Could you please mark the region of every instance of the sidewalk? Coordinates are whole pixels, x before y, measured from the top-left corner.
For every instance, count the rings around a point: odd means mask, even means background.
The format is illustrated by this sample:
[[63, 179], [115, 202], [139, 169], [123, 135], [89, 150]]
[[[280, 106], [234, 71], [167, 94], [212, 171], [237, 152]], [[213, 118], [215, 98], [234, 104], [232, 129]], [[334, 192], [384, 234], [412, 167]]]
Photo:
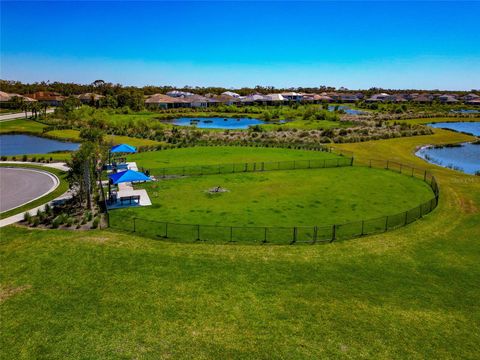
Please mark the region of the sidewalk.
[[20, 164], [18, 165], [24, 164], [42, 166], [57, 169], [63, 171], [67, 171], [70, 169], [69, 168], [66, 164], [66, 163], [59, 162], [55, 163], [41, 163], [37, 162], [21, 161], [0, 161], [0, 164]]

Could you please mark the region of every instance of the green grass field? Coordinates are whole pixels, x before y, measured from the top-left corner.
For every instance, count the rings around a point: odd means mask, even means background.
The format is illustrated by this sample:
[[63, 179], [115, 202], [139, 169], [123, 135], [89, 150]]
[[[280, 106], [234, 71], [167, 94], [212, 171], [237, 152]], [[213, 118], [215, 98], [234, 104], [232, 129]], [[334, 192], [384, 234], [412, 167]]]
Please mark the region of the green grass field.
[[252, 162], [265, 162], [322, 159], [337, 159], [338, 155], [326, 152], [305, 150], [297, 150], [293, 151], [288, 149], [274, 148], [238, 147], [221, 146], [211, 147], [198, 146], [194, 147], [147, 152], [134, 154], [127, 157], [127, 161], [135, 161], [137, 165], [150, 170], [154, 174], [163, 168], [204, 165], [226, 164]]
[[439, 206], [429, 215], [401, 229], [374, 236], [319, 246], [272, 246], [185, 244], [157, 241], [128, 234], [97, 230], [85, 232], [50, 230], [29, 230], [12, 226], [0, 229], [0, 358], [11, 359], [47, 358], [52, 359], [120, 358], [175, 359], [327, 358], [400, 359], [477, 359], [480, 339], [480, 314], [478, 310], [480, 267], [480, 178], [432, 165], [412, 155], [419, 145], [463, 142], [473, 137], [436, 128], [434, 135], [337, 145], [341, 149], [354, 151], [356, 162], [360, 163], [372, 158], [391, 159], [430, 169], [439, 182], [441, 193]]
[[[119, 144], [126, 143], [133, 146], [137, 147], [144, 146], [156, 146], [162, 144], [159, 142], [147, 139], [135, 138], [126, 136], [110, 135], [105, 135], [104, 139], [106, 142], [110, 142], [114, 144]], [[80, 141], [80, 131], [71, 129], [65, 129], [63, 130], [54, 130], [44, 133], [47, 135], [59, 139], [65, 140]]]
[[21, 133], [34, 134], [38, 134], [42, 133], [42, 130], [47, 126], [43, 124], [32, 120], [20, 119], [15, 120], [5, 121], [0, 122], [0, 134], [5, 133]]
[[[151, 207], [132, 208], [112, 211], [111, 217], [123, 222], [134, 217], [146, 219], [188, 224], [236, 226], [271, 226], [280, 227], [326, 225], [337, 224], [365, 219], [371, 219], [408, 210], [432, 198], [433, 194], [428, 185], [422, 181], [390, 171], [360, 167], [342, 167], [325, 169], [294, 170], [200, 176], [178, 179], [165, 180], [140, 186], [146, 189], [153, 203]], [[213, 194], [205, 192], [219, 185], [229, 192]]]

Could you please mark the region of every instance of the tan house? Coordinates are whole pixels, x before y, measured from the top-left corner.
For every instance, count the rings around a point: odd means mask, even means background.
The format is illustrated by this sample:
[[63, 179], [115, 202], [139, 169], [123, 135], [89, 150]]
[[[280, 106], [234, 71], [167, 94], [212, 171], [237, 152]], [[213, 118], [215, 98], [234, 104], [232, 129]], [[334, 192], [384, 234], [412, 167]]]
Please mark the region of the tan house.
[[47, 104], [51, 106], [57, 106], [61, 104], [65, 98], [65, 97], [58, 93], [49, 91], [40, 91], [38, 92], [34, 92], [36, 93], [26, 95], [26, 96], [36, 100], [43, 103]]
[[181, 98], [172, 97], [167, 95], [161, 94], [154, 94], [148, 98], [145, 102], [146, 107], [150, 108], [163, 109], [171, 108], [188, 107], [190, 106], [190, 103]]

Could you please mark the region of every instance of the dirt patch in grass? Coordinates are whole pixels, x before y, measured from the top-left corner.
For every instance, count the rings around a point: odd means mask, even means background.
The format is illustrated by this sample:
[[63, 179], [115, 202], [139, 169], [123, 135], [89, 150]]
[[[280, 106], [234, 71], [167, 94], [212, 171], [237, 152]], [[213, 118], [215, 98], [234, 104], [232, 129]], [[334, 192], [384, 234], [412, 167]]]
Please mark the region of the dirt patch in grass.
[[31, 288], [31, 285], [24, 285], [16, 287], [12, 286], [2, 285], [0, 285], [0, 304], [7, 300], [8, 299], [18, 294]]

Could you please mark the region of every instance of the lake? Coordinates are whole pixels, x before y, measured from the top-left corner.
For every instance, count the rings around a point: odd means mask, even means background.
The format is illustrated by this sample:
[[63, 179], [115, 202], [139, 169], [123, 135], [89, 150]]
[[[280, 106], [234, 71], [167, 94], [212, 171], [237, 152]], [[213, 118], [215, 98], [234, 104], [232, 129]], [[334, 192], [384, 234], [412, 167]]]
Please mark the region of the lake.
[[29, 154], [45, 154], [60, 151], [73, 151], [78, 149], [80, 144], [69, 142], [65, 142], [29, 135], [20, 135], [17, 134], [13, 135], [0, 135], [0, 155], [7, 156]]
[[175, 125], [182, 126], [194, 126], [201, 129], [246, 129], [250, 126], [265, 124], [266, 122], [262, 120], [253, 118], [222, 118], [218, 117], [204, 118], [197, 118], [183, 117], [181, 118], [174, 119], [171, 123]]
[[[427, 146], [422, 148], [416, 152], [416, 155], [434, 164], [445, 167], [464, 172], [468, 174], [474, 174], [478, 171], [480, 171], [480, 145], [471, 143], [465, 143], [453, 147], [449, 146], [439, 147]], [[465, 132], [476, 136], [480, 136], [480, 122], [449, 122], [447, 123], [436, 123], [428, 124], [429, 126], [437, 128], [445, 128], [457, 131]]]
[[442, 128], [471, 134], [476, 136], [480, 136], [480, 122], [439, 122], [435, 123], [430, 123], [426, 125], [436, 128]]
[[[339, 107], [338, 105], [338, 110], [343, 110], [345, 114], [354, 115], [358, 115], [367, 114], [367, 112], [359, 110], [349, 108], [348, 106], [340, 105]], [[329, 105], [328, 108], [329, 111], [334, 111], [336, 107], [337, 106]]]

